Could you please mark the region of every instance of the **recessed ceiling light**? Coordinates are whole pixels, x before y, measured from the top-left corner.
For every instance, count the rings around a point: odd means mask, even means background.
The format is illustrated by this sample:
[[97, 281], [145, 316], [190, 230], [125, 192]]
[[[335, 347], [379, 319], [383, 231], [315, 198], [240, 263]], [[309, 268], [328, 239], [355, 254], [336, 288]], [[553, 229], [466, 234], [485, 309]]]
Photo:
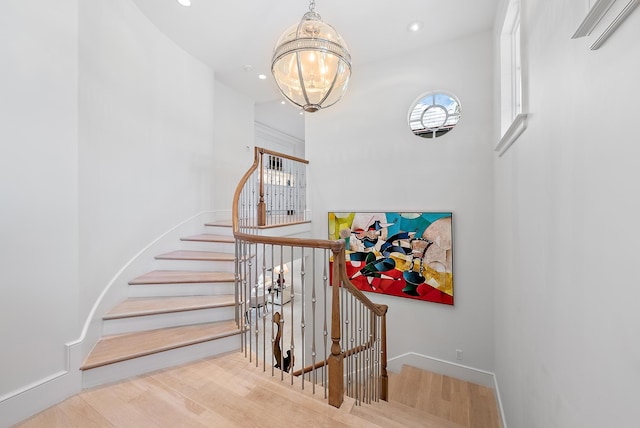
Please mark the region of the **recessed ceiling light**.
[[407, 30], [411, 32], [417, 32], [421, 30], [423, 25], [424, 24], [420, 21], [414, 21], [407, 26]]
[[258, 78], [262, 80], [264, 80], [268, 77], [267, 76], [263, 74], [259, 74], [261, 75], [258, 75]]
[[285, 105], [285, 101], [283, 99], [280, 103], [283, 105]]
[[191, 0], [177, 0], [180, 5], [187, 7], [191, 6]]

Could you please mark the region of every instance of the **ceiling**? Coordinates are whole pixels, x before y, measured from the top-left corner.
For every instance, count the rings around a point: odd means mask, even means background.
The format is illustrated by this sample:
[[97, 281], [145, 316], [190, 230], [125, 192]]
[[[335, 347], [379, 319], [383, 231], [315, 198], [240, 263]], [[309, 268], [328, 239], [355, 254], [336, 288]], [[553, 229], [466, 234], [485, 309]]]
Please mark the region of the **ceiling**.
[[[214, 69], [218, 80], [259, 103], [273, 101], [281, 98], [270, 72], [271, 56], [274, 45], [284, 30], [298, 21], [309, 8], [309, 2], [305, 0], [226, 0], [193, 0], [190, 7], [181, 6], [176, 0], [132, 0], [142, 12], [164, 33], [185, 50]], [[392, 4], [388, 1], [338, 0], [317, 0], [315, 9], [326, 23], [330, 24], [340, 33], [347, 44], [352, 57], [352, 69], [355, 76], [360, 65], [371, 62], [389, 60], [396, 56], [411, 53], [418, 55], [432, 55], [437, 43], [489, 29], [493, 26], [497, 0], [398, 0]], [[406, 29], [415, 20], [423, 22], [422, 30], [413, 34]], [[266, 80], [257, 79], [259, 74], [268, 75]], [[244, 71], [247, 65], [253, 66], [251, 71]]]

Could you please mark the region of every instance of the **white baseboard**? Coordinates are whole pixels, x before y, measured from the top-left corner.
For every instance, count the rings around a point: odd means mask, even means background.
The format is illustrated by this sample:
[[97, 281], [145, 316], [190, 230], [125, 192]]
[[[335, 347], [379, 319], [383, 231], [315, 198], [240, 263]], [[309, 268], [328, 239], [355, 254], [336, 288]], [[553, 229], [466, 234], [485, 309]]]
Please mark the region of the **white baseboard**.
[[500, 413], [501, 420], [502, 424], [502, 428], [507, 428], [506, 418], [505, 417], [504, 410], [498, 385], [497, 376], [496, 377], [494, 373], [494, 380], [495, 382], [494, 387], [495, 395]]
[[66, 345], [67, 360], [65, 370], [53, 374], [45, 378], [36, 381], [4, 396], [0, 397], [0, 428], [6, 428], [18, 423], [80, 392], [82, 388], [82, 375], [79, 368], [81, 361], [81, 342], [75, 342]]
[[488, 387], [493, 388], [501, 419], [503, 428], [507, 428], [497, 381], [495, 374], [491, 372], [452, 362], [411, 352], [395, 357], [389, 359], [387, 369], [392, 372], [400, 373], [403, 365], [407, 365], [474, 383]]

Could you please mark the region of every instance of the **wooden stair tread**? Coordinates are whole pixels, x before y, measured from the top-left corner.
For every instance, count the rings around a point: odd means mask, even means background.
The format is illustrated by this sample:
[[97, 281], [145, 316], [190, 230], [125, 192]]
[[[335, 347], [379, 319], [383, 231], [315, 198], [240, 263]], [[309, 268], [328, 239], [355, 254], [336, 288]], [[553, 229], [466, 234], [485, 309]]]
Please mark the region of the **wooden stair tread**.
[[177, 250], [156, 256], [155, 259], [168, 260], [182, 260], [205, 261], [234, 261], [235, 258], [234, 254], [228, 253], [203, 251], [181, 250]]
[[185, 237], [179, 238], [183, 241], [211, 242], [226, 243], [235, 243], [235, 238], [232, 236], [223, 235], [205, 234], [196, 235]]
[[103, 337], [98, 342], [80, 369], [86, 370], [139, 357], [221, 338], [241, 333], [234, 320], [175, 327]]
[[130, 298], [119, 304], [109, 311], [103, 318], [106, 320], [151, 315], [166, 313], [170, 313], [230, 306], [235, 306], [235, 297], [232, 295], [216, 295], [214, 296], [190, 296], [168, 297], [140, 298]]
[[202, 283], [231, 282], [235, 281], [235, 273], [225, 272], [196, 271], [164, 270], [157, 270], [142, 275], [129, 281], [129, 285], [162, 284]]
[[[362, 409], [366, 407], [365, 411], [369, 414], [379, 417], [385, 417], [402, 425], [399, 426], [410, 427], [437, 428], [466, 428], [466, 425], [462, 425], [425, 411], [408, 406], [399, 402], [391, 401], [388, 402], [380, 401], [369, 405], [357, 406]], [[353, 413], [362, 416], [356, 409]], [[376, 421], [375, 417], [372, 421]]]
[[209, 222], [205, 223], [205, 226], [209, 226], [226, 227], [232, 227], [232, 220], [230, 219], [228, 220], [220, 220], [212, 222]]

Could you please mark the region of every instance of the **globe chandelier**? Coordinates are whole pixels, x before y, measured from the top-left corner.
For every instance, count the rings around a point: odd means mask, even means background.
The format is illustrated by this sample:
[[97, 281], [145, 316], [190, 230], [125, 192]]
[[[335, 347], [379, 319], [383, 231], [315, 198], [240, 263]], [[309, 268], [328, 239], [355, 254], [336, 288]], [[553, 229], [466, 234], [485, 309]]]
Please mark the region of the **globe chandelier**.
[[336, 30], [330, 25], [322, 21], [321, 17], [315, 10], [315, 1], [311, 0], [308, 12], [304, 14], [300, 22], [293, 25], [284, 32], [277, 42], [273, 52], [271, 71], [280, 90], [284, 97], [307, 112], [314, 112], [322, 108], [328, 107], [339, 101], [346, 92], [351, 72], [351, 58], [346, 45]]

